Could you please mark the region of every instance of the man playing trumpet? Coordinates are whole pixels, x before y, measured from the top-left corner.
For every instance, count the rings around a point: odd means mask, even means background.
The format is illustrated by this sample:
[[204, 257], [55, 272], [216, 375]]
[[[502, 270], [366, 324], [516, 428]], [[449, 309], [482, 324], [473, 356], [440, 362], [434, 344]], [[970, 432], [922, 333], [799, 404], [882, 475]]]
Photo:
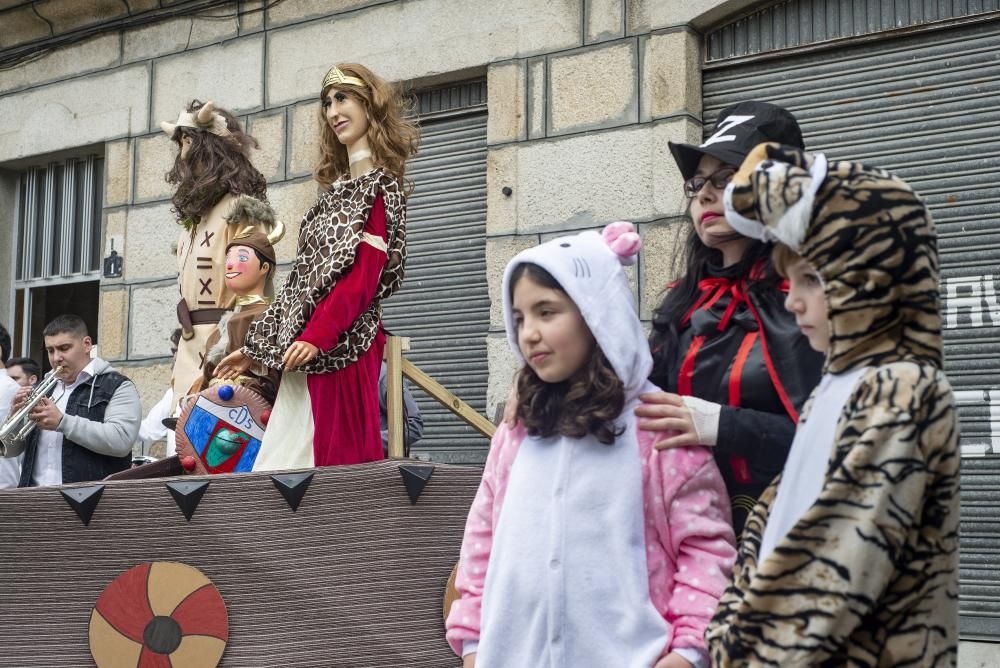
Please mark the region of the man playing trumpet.
[[[19, 487], [55, 485], [99, 480], [109, 475], [129, 468], [131, 464], [131, 446], [137, 435], [141, 417], [140, 397], [133, 383], [98, 357], [91, 358], [92, 341], [85, 322], [76, 315], [60, 315], [43, 329], [44, 343], [50, 364], [57, 372], [52, 394], [37, 401], [26, 417], [35, 426], [26, 437]], [[28, 400], [33, 388], [23, 387], [15, 397], [11, 415], [15, 414]]]

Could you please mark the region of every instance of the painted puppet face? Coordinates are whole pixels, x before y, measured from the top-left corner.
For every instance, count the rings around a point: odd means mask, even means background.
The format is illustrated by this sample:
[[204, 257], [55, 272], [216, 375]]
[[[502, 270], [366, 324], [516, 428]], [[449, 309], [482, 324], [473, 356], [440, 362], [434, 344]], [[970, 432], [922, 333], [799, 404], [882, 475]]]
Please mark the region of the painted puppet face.
[[513, 292], [513, 314], [518, 336], [518, 342], [521, 352], [528, 364], [545, 383], [557, 383], [567, 380], [586, 364], [594, 352], [595, 341], [577, 306], [563, 291], [542, 286], [527, 276], [522, 276], [515, 285]]
[[818, 352], [826, 352], [830, 344], [830, 330], [824, 286], [821, 277], [809, 262], [804, 259], [800, 259], [786, 268], [790, 286], [785, 302], [785, 308], [795, 315], [797, 325], [809, 341], [811, 347]]
[[269, 270], [269, 264], [259, 260], [254, 249], [248, 246], [236, 245], [229, 248], [226, 258], [226, 264], [225, 283], [232, 291], [241, 296], [263, 294], [265, 281]]
[[361, 139], [366, 138], [369, 127], [368, 115], [363, 102], [355, 97], [343, 91], [331, 87], [323, 99], [323, 107], [327, 121], [340, 143], [349, 148]]

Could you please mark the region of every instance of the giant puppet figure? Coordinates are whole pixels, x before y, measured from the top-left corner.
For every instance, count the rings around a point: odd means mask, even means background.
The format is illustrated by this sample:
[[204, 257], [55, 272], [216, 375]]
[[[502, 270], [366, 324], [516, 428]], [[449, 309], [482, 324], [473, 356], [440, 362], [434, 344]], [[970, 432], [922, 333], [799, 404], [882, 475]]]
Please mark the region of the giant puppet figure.
[[273, 244], [282, 236], [283, 228], [279, 223], [269, 235], [256, 226], [248, 226], [238, 231], [227, 246], [225, 283], [238, 296], [233, 310], [224, 314], [216, 330], [209, 338], [205, 352], [206, 361], [202, 376], [196, 382], [185, 399], [176, 428], [178, 454], [188, 462], [187, 468], [197, 474], [251, 471], [262, 441], [280, 380], [280, 371], [255, 363], [236, 379], [223, 381], [213, 376], [214, 367], [225, 355], [242, 346], [249, 327], [255, 317], [263, 313], [271, 301], [271, 283], [276, 260]]
[[242, 131], [238, 120], [228, 111], [195, 100], [179, 116], [175, 123], [163, 122], [160, 127], [180, 147], [174, 167], [167, 175], [167, 181], [178, 186], [172, 198], [174, 212], [182, 229], [177, 246], [180, 297], [177, 312], [182, 334], [175, 360], [172, 379], [175, 400], [184, 395], [193, 382], [203, 373], [205, 345], [223, 314], [235, 305], [236, 296], [224, 283], [226, 249], [237, 230], [249, 225], [261, 225], [268, 231], [274, 224], [274, 213], [266, 201], [266, 180], [249, 160], [250, 149], [259, 147], [255, 139]]
[[251, 325], [243, 348], [226, 357], [216, 368], [217, 378], [236, 378], [252, 361], [285, 371], [254, 471], [357, 463], [383, 459], [379, 422], [378, 379], [384, 343], [381, 302], [396, 291], [404, 278], [406, 201], [403, 182], [406, 160], [415, 153], [418, 133], [415, 123], [405, 116], [404, 100], [394, 87], [359, 64], [342, 64], [329, 70], [321, 86], [321, 161], [314, 175], [325, 190], [301, 222], [296, 258], [282, 290], [264, 314]]
[[[242, 347], [248, 330], [254, 319], [262, 314], [273, 300], [273, 276], [276, 266], [276, 255], [273, 246], [284, 234], [284, 226], [279, 222], [270, 233], [266, 233], [256, 226], [248, 226], [238, 231], [226, 247], [225, 284], [237, 296], [233, 309], [222, 316], [216, 330], [208, 339], [204, 353], [205, 359], [203, 373], [191, 388], [189, 394], [194, 394], [223, 381], [214, 377], [215, 367], [226, 355]], [[246, 387], [259, 395], [269, 404], [274, 404], [280, 379], [280, 371], [259, 364], [252, 364], [245, 374], [235, 379], [234, 384]]]

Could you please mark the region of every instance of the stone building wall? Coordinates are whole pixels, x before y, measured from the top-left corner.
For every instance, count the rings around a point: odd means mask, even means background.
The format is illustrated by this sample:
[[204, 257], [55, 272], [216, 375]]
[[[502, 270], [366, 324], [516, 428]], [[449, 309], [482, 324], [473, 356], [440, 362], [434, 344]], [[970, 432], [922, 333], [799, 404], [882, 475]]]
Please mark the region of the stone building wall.
[[[102, 354], [137, 380], [146, 409], [158, 399], [169, 378], [168, 335], [174, 324], [176, 226], [170, 213], [170, 187], [164, 180], [176, 150], [158, 128], [160, 120], [173, 120], [190, 98], [209, 99], [236, 112], [262, 146], [253, 159], [269, 180], [269, 197], [291, 229], [277, 250], [282, 261], [291, 261], [299, 218], [317, 195], [310, 173], [317, 156], [317, 86], [329, 65], [339, 60], [360, 61], [387, 78], [403, 81], [415, 88], [486, 76], [489, 99], [487, 253], [492, 299], [489, 412], [505, 396], [513, 362], [504, 342], [497, 290], [503, 266], [515, 252], [557, 233], [595, 227], [620, 218], [638, 222], [648, 249], [632, 274], [646, 319], [670, 273], [672, 251], [685, 203], [666, 141], [697, 139], [700, 131], [700, 37], [689, 21], [713, 4], [649, 0], [509, 0], [336, 1], [287, 0], [267, 9], [262, 2], [227, 3], [206, 14], [168, 18], [139, 27], [107, 31], [78, 43], [50, 50], [15, 68], [0, 70], [0, 169], [33, 163], [31, 159], [82, 146], [103, 145], [106, 169], [104, 200], [105, 254], [113, 243], [125, 258], [122, 278], [101, 280], [99, 336]], [[116, 18], [121, 4], [94, 1], [46, 14], [51, 35], [80, 28], [86, 17]], [[36, 20], [18, 11], [15, 33], [31, 40], [44, 36]], [[4, 224], [12, 227], [13, 213], [8, 207]], [[18, 45], [10, 35], [0, 49]]]

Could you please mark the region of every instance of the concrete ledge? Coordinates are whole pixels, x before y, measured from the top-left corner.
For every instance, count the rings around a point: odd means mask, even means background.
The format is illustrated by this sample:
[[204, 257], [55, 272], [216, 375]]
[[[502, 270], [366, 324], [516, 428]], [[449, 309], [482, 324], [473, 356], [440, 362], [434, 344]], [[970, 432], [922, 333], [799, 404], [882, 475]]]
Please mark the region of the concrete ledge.
[[543, 57], [528, 59], [527, 88], [527, 94], [528, 138], [533, 139], [543, 138], [546, 133], [546, 78], [547, 60]]
[[[649, 124], [633, 125], [602, 132], [581, 134], [552, 140], [519, 143], [491, 149], [487, 161], [487, 236], [534, 233], [546, 233], [597, 227], [621, 219], [642, 222], [681, 215], [687, 206], [679, 174], [669, 152], [667, 141], [692, 141], [700, 136], [700, 126], [685, 116]], [[511, 196], [502, 195], [504, 187], [511, 188]]]
[[526, 65], [523, 59], [491, 65], [488, 70], [487, 79], [489, 110], [487, 122], [487, 143], [491, 144], [523, 140], [527, 138], [526, 99]]
[[626, 30], [629, 35], [640, 34], [663, 28], [689, 25], [701, 33], [730, 16], [735, 16], [747, 10], [754, 5], [760, 4], [758, 0], [667, 0], [629, 0], [626, 12]]
[[640, 319], [650, 320], [654, 311], [663, 299], [667, 285], [683, 275], [685, 268], [683, 262], [684, 245], [691, 223], [685, 218], [675, 218], [667, 221], [646, 224], [638, 226], [643, 242], [639, 263], [639, 299]]
[[508, 395], [513, 384], [514, 375], [521, 366], [521, 362], [517, 358], [508, 343], [505, 332], [491, 332], [487, 337], [486, 341], [489, 377], [490, 381], [487, 389], [486, 412], [486, 417], [492, 421], [496, 415], [499, 407], [504, 406]]
[[166, 181], [166, 174], [173, 168], [178, 151], [177, 145], [161, 131], [160, 133], [135, 139], [136, 151], [135, 202], [140, 203], [169, 199], [173, 193], [174, 187]]
[[0, 31], [0, 50], [18, 46], [49, 37], [52, 31], [46, 21], [34, 12], [30, 5], [7, 12], [2, 15], [4, 29]]
[[292, 182], [288, 182], [269, 186], [268, 197], [276, 213], [278, 219], [285, 223], [286, 230], [284, 238], [275, 246], [276, 258], [279, 263], [289, 262], [295, 259], [297, 241], [301, 219], [305, 213], [315, 202], [319, 193], [319, 186], [312, 178]]
[[285, 153], [286, 117], [284, 108], [251, 116], [247, 130], [259, 143], [260, 149], [251, 153], [252, 163], [265, 177], [269, 182], [283, 180], [285, 176]]
[[1000, 643], [964, 641], [959, 643], [958, 660], [958, 668], [993, 668], [1000, 664]]
[[[198, 16], [169, 19], [145, 26], [124, 31], [122, 51], [124, 62], [128, 63], [177, 53], [234, 38], [238, 35], [238, 23], [236, 18], [203, 18]], [[212, 11], [216, 14], [230, 14], [235, 10], [235, 5], [226, 5]]]
[[[177, 277], [176, 244], [184, 229], [177, 224], [169, 201], [160, 204], [132, 208], [128, 210], [125, 228], [124, 275], [125, 281], [147, 280]], [[179, 292], [175, 285], [174, 290], [175, 295], [179, 300]]]
[[129, 309], [129, 332], [128, 357], [131, 361], [137, 358], [169, 357], [169, 337], [176, 324], [176, 306], [180, 298], [177, 285], [173, 284], [159, 287], [133, 287], [131, 291], [131, 301]]
[[[512, 0], [505, 2], [490, 0], [468, 0], [458, 5], [448, 0], [422, 0], [378, 5], [343, 15], [271, 31], [268, 36], [267, 59], [267, 105], [271, 107], [317, 96], [324, 75], [331, 64], [345, 59], [346, 52], [352, 61], [363, 63], [381, 76], [391, 80], [411, 80], [501, 61], [574, 47], [582, 43], [582, 3], [578, 0], [553, 0], [543, 3], [532, 0]], [[374, 26], [378, 26], [377, 38], [371, 39]]]
[[147, 65], [137, 65], [68, 80], [0, 98], [0, 118], [5, 119], [0, 134], [0, 162], [41, 154], [146, 132], [148, 127], [150, 74]]
[[311, 176], [319, 162], [320, 154], [320, 134], [319, 119], [320, 107], [318, 101], [315, 100], [299, 104], [289, 108], [289, 124], [288, 139], [286, 149], [286, 174], [288, 178]]
[[127, 321], [129, 294], [127, 287], [114, 290], [104, 290], [100, 291], [98, 340], [100, 345], [101, 356], [106, 359], [119, 359], [124, 357], [126, 352], [127, 326]]
[[268, 27], [274, 28], [315, 18], [334, 15], [373, 5], [393, 3], [398, 0], [283, 0], [283, 1], [266, 10]]
[[587, 44], [619, 38], [624, 36], [625, 0], [585, 0], [585, 40]]
[[132, 157], [132, 141], [126, 140], [105, 143], [105, 183], [104, 206], [109, 207], [123, 205], [131, 203], [132, 193], [133, 162]]
[[[161, 398], [170, 385], [172, 362], [160, 362], [152, 364], [138, 364], [127, 362], [119, 362], [114, 364], [115, 368], [129, 378], [135, 385], [139, 393], [144, 417]], [[165, 350], [164, 354], [169, 360], [169, 336], [173, 329], [171, 328], [165, 331], [163, 346]]]
[[521, 251], [533, 247], [539, 243], [539, 235], [524, 235], [520, 236], [492, 237], [486, 240], [486, 276], [491, 304], [490, 315], [490, 329], [494, 331], [503, 331], [505, 326], [503, 318], [502, 305], [502, 280], [504, 271], [508, 262]]
[[636, 40], [630, 39], [549, 57], [548, 69], [547, 122], [548, 136], [624, 125], [638, 121], [638, 57]]
[[192, 99], [209, 100], [238, 114], [260, 110], [263, 106], [263, 86], [262, 73], [264, 53], [264, 36], [259, 34], [233, 40], [224, 44], [167, 57], [154, 63], [151, 127], [157, 127], [160, 121], [167, 120], [174, 121], [181, 109], [185, 109]]
[[699, 118], [702, 110], [701, 64], [701, 40], [687, 31], [648, 35], [640, 38], [640, 49], [642, 81], [640, 120], [645, 121], [682, 113], [687, 113]]
[[[118, 65], [120, 57], [120, 36], [116, 33], [98, 36], [82, 42], [51, 51], [39, 58], [10, 69], [0, 70], [0, 95], [19, 89], [36, 86], [78, 75], [101, 70]], [[5, 24], [4, 33], [9, 28]], [[6, 20], [5, 14], [2, 18]]]

